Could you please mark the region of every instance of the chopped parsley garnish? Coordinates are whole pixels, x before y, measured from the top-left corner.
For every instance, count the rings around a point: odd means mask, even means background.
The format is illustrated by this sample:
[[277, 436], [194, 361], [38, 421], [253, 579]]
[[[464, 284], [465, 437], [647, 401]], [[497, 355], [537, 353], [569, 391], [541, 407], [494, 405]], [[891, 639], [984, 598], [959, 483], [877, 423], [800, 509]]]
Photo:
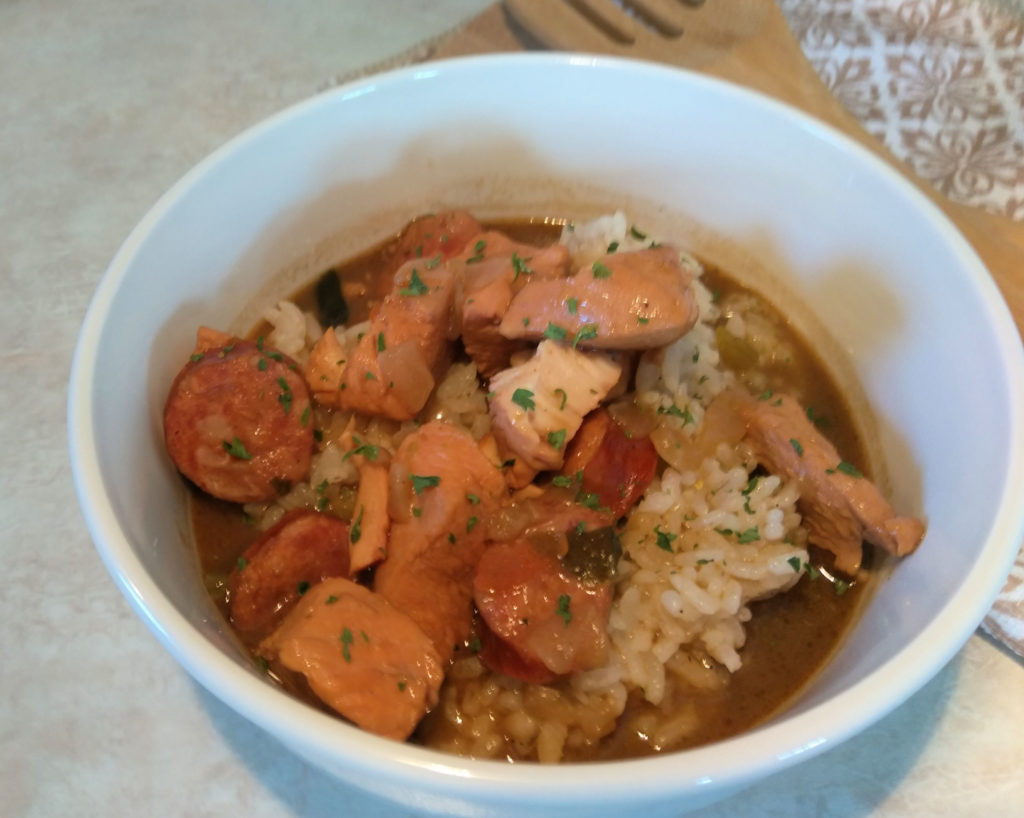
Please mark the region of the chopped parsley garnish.
[[281, 353], [272, 350], [265, 353], [267, 357], [278, 362], [282, 362], [283, 358]]
[[630, 227], [629, 234], [634, 238], [641, 241], [645, 240], [647, 238], [647, 234], [641, 232], [635, 225]]
[[239, 557], [236, 564], [238, 572], [244, 570], [247, 565], [247, 560], [243, 557]]
[[204, 355], [203, 353], [195, 353], [190, 356], [190, 362], [197, 362], [203, 359]]
[[833, 587], [836, 595], [841, 596], [845, 594], [850, 588], [850, 583], [847, 581], [842, 579], [836, 578], [833, 583]]
[[557, 487], [562, 487], [564, 488], [573, 486], [576, 481], [573, 476], [565, 475], [557, 475], [552, 478], [552, 484]]
[[672, 543], [679, 535], [668, 532], [661, 531], [659, 526], [655, 526], [656, 542], [657, 547], [671, 553], [673, 552]]
[[577, 315], [578, 303], [578, 299], [571, 297], [566, 300], [567, 308], [570, 314]]
[[413, 268], [408, 285], [408, 286], [399, 290], [400, 295], [405, 296], [418, 296], [426, 294], [429, 289], [425, 283], [420, 278], [415, 268]]
[[480, 239], [474, 244], [473, 251], [474, 255], [467, 259], [467, 263], [476, 263], [482, 261], [484, 257], [483, 252], [486, 246], [486, 240]]
[[535, 409], [534, 394], [532, 391], [524, 388], [517, 388], [513, 393], [511, 400], [515, 404], [527, 411], [531, 411]]
[[572, 345], [575, 349], [581, 341], [592, 339], [597, 337], [598, 333], [598, 326], [595, 324], [586, 324], [576, 333]]
[[480, 503], [480, 498], [475, 494], [471, 493], [467, 493], [466, 498], [471, 504], [476, 505]]
[[278, 400], [281, 404], [285, 413], [289, 415], [293, 399], [292, 391], [288, 383], [284, 377], [278, 377], [277, 382], [282, 391], [278, 398]]
[[449, 532], [448, 536], [448, 540], [450, 544], [455, 544], [456, 540], [456, 538], [453, 532]]
[[837, 470], [849, 476], [857, 478], [862, 478], [863, 474], [852, 464], [846, 461], [841, 461], [836, 467]]
[[261, 357], [257, 363], [257, 367], [258, 371], [266, 371], [268, 367], [268, 363], [266, 359]]
[[611, 254], [617, 251], [619, 245], [619, 241], [612, 241], [608, 246], [606, 252], [607, 254]]
[[668, 407], [660, 407], [656, 410], [658, 414], [664, 414], [676, 417], [682, 419], [684, 424], [694, 424], [695, 420], [690, 410], [688, 404], [683, 410], [674, 404]]
[[759, 532], [758, 527], [754, 526], [743, 531], [738, 534], [738, 544], [745, 544], [758, 541], [761, 539]]
[[342, 460], [346, 460], [353, 455], [360, 455], [371, 461], [375, 461], [379, 453], [379, 447], [369, 443], [362, 443], [358, 437], [353, 436], [353, 441], [356, 445], [354, 448], [344, 454]]
[[799, 441], [794, 438], [790, 438], [789, 442], [791, 446], [798, 456], [802, 457], [804, 452], [803, 453], [803, 448]]
[[599, 261], [595, 261], [592, 266], [592, 271], [594, 278], [599, 279], [608, 278], [612, 276], [612, 271], [604, 264]]
[[424, 265], [426, 269], [433, 269], [439, 266], [441, 262], [442, 258], [442, 254], [437, 254], [436, 256], [429, 260]]
[[399, 692], [404, 692], [406, 688], [407, 684], [405, 680], [399, 680], [397, 683], [397, 688]]
[[760, 478], [756, 475], [750, 477], [746, 486], [740, 493], [745, 496], [749, 496], [754, 490], [758, 484]]
[[554, 395], [561, 395], [561, 400], [559, 408], [561, 411], [565, 407], [567, 400], [567, 394], [565, 390], [561, 388], [554, 389]]
[[566, 430], [565, 428], [556, 431], [552, 431], [547, 434], [547, 441], [556, 451], [561, 449], [565, 441], [566, 435]]
[[554, 340], [561, 340], [565, 339], [567, 332], [564, 328], [549, 322], [544, 332], [544, 337]]
[[348, 627], [344, 627], [339, 638], [342, 645], [342, 654], [345, 661], [351, 663], [351, 658], [350, 647], [353, 642], [353, 635], [351, 631]]
[[246, 449], [243, 443], [238, 437], [234, 437], [231, 442], [226, 441], [222, 441], [222, 446], [231, 456], [241, 460], [252, 460], [252, 455]]
[[600, 498], [598, 494], [593, 492], [585, 492], [581, 491], [577, 496], [575, 501], [579, 504], [587, 508], [594, 510], [599, 510], [601, 507]]
[[365, 509], [365, 506], [360, 506], [358, 515], [354, 520], [350, 529], [350, 534], [349, 536], [350, 544], [357, 544], [361, 538], [361, 525]]
[[438, 486], [440, 482], [440, 476], [435, 475], [423, 476], [412, 474], [410, 477], [415, 495], [421, 494], [424, 489]]
[[378, 333], [376, 347], [377, 345], [377, 351], [381, 352], [386, 350], [386, 342], [384, 332]]
[[311, 408], [309, 404], [307, 404], [302, 413], [300, 417], [300, 422], [303, 427], [305, 427], [308, 425], [311, 414]]
[[556, 615], [562, 619], [566, 627], [568, 626], [572, 618], [572, 614], [570, 610], [570, 604], [571, 600], [569, 594], [561, 594], [558, 599], [556, 611]]
[[650, 319], [648, 317], [640, 316], [639, 313], [636, 317], [637, 323], [644, 325], [648, 324]]
[[310, 588], [310, 583], [307, 581], [300, 581], [297, 586], [297, 593], [301, 596], [305, 594]]
[[476, 516], [471, 516], [467, 521], [466, 532], [470, 533], [477, 524], [479, 522], [479, 518]]
[[803, 563], [799, 556], [794, 556], [787, 559], [787, 563], [790, 565], [794, 572], [800, 572]]
[[327, 597], [324, 603], [325, 605], [329, 605], [334, 604], [339, 600], [338, 596], [332, 594]]
[[514, 280], [518, 279], [520, 274], [529, 275], [533, 273], [532, 269], [525, 263], [530, 259], [525, 260], [519, 257], [517, 253], [513, 252], [511, 256], [511, 260], [514, 271]]
[[766, 390], [759, 395], [759, 401], [766, 401], [770, 399], [775, 393], [771, 390]]

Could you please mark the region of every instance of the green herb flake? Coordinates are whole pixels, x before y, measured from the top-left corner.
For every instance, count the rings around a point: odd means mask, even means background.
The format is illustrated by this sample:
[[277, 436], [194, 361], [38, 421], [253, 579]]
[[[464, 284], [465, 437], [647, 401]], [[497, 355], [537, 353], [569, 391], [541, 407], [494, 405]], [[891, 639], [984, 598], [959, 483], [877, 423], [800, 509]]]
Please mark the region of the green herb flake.
[[602, 279], [611, 277], [612, 272], [606, 265], [599, 261], [595, 261], [592, 266], [592, 272], [595, 279]]
[[442, 254], [437, 254], [436, 256], [427, 261], [424, 265], [426, 269], [433, 269], [437, 268], [440, 264], [442, 260]]
[[252, 459], [252, 455], [247, 451], [243, 443], [238, 437], [234, 437], [231, 442], [226, 441], [222, 441], [223, 448], [233, 457], [238, 459], [247, 461]]
[[356, 445], [355, 447], [344, 454], [342, 460], [346, 460], [353, 455], [358, 455], [363, 456], [370, 461], [375, 461], [379, 454], [379, 447], [376, 445], [362, 442], [358, 437], [353, 436], [353, 441]]
[[422, 507], [413, 507], [412, 512], [413, 516], [418, 518], [422, 516]]
[[297, 593], [301, 596], [305, 594], [310, 588], [310, 583], [307, 581], [300, 581], [297, 586]]
[[257, 363], [257, 367], [258, 371], [266, 371], [269, 365], [266, 358], [261, 357]]
[[278, 398], [286, 415], [290, 413], [293, 400], [293, 393], [288, 383], [284, 377], [278, 377], [277, 382], [282, 391]]
[[377, 380], [376, 376], [371, 370], [366, 370], [363, 377], [367, 380]]
[[575, 502], [587, 508], [594, 510], [598, 510], [602, 508], [599, 495], [593, 492], [586, 492], [580, 491], [577, 496]]
[[575, 483], [573, 476], [563, 475], [557, 475], [552, 478], [552, 484], [557, 487], [567, 488], [572, 487]]
[[660, 407], [656, 410], [658, 414], [664, 414], [676, 417], [682, 419], [684, 424], [695, 424], [695, 420], [690, 410], [688, 405], [681, 409], [674, 404], [668, 407]]
[[350, 529], [349, 538], [350, 544], [354, 545], [360, 541], [362, 532], [361, 525], [365, 509], [365, 506], [360, 506], [359, 512], [356, 518], [354, 519]]
[[281, 353], [276, 351], [271, 350], [265, 353], [267, 357], [275, 361], [279, 362], [283, 362], [283, 357]]
[[514, 271], [514, 276], [513, 280], [517, 280], [520, 274], [527, 275], [531, 275], [534, 271], [525, 263], [530, 260], [520, 258], [516, 252], [513, 252], [511, 256], [511, 260]]
[[561, 594], [558, 599], [556, 611], [556, 615], [562, 619], [566, 627], [568, 626], [572, 619], [572, 614], [570, 610], [571, 597], [567, 594]]
[[565, 428], [559, 430], [550, 432], [547, 435], [547, 440], [550, 446], [557, 451], [561, 449], [565, 441], [566, 435], [566, 429]]
[[236, 563], [237, 570], [240, 571], [244, 570], [248, 563], [244, 557], [239, 557]]
[[397, 688], [399, 692], [404, 692], [406, 688], [407, 684], [405, 680], [399, 680], [397, 683]]
[[798, 456], [802, 457], [804, 453], [803, 448], [801, 444], [798, 440], [794, 438], [790, 438], [789, 442], [791, 446]]
[[311, 414], [311, 406], [307, 404], [302, 413], [300, 417], [300, 422], [302, 427], [306, 427], [309, 422]]
[[761, 401], [768, 401], [775, 393], [771, 390], [765, 390], [760, 394], [758, 399]]
[[467, 493], [466, 498], [472, 505], [476, 505], [480, 503], [480, 499], [478, 495], [471, 493]]
[[544, 337], [554, 340], [562, 340], [566, 338], [567, 332], [564, 328], [549, 322], [544, 332]]
[[513, 393], [511, 400], [515, 404], [527, 411], [531, 411], [535, 409], [534, 394], [532, 391], [524, 388], [517, 388]]
[[678, 535], [668, 532], [661, 531], [660, 526], [655, 526], [654, 531], [656, 535], [656, 544], [659, 549], [672, 553], [673, 551], [672, 542], [678, 538]]
[[569, 297], [566, 301], [567, 308], [569, 313], [573, 315], [577, 315], [579, 300], [573, 297]]
[[635, 225], [630, 227], [629, 234], [634, 238], [641, 241], [646, 240], [647, 234], [641, 232]]
[[438, 486], [440, 482], [440, 476], [434, 475], [423, 476], [411, 474], [410, 478], [415, 495], [420, 495], [424, 489]]
[[480, 239], [475, 244], [473, 248], [473, 256], [467, 259], [467, 264], [481, 262], [484, 258], [483, 251], [486, 249], [486, 240]]
[[269, 673], [269, 664], [268, 660], [264, 657], [260, 655], [256, 657], [255, 661], [257, 666], [261, 672], [265, 673]]
[[606, 254], [612, 254], [616, 252], [619, 247], [620, 242], [616, 241], [612, 241], [607, 247]]
[[420, 278], [416, 269], [414, 267], [410, 276], [409, 282], [407, 286], [399, 290], [399, 294], [403, 296], [420, 296], [425, 294], [430, 290]]
[[759, 532], [758, 527], [754, 526], [743, 531], [738, 534], [738, 544], [745, 544], [759, 541], [761, 538]]
[[469, 641], [468, 646], [471, 651], [475, 653], [479, 653], [482, 649], [482, 644], [479, 638], [475, 636]]
[[383, 332], [379, 332], [377, 338], [376, 346], [378, 352], [386, 351], [386, 341], [385, 336]]
[[353, 642], [353, 635], [351, 630], [347, 627], [344, 627], [341, 633], [339, 639], [342, 644], [342, 653], [344, 660], [348, 663], [350, 663], [352, 659], [350, 651], [350, 647]]
[[862, 478], [863, 474], [852, 464], [846, 461], [840, 461], [840, 462], [835, 469], [849, 476], [857, 478]]
[[636, 317], [636, 319], [638, 324], [645, 325], [649, 323], [650, 319], [646, 317], [638, 315]]
[[479, 518], [476, 516], [472, 516], [467, 520], [466, 533], [470, 533], [477, 524], [479, 522]]
[[559, 407], [560, 411], [564, 409], [567, 401], [567, 393], [563, 388], [558, 388], [554, 390], [554, 395], [561, 395], [561, 401]]
[[326, 605], [330, 605], [334, 604], [339, 600], [338, 596], [332, 594], [327, 597], [324, 603]]
[[326, 510], [330, 503], [329, 499], [326, 497], [321, 497], [316, 500], [315, 505], [315, 509], [318, 511], [322, 511]]
[[841, 596], [845, 594], [851, 587], [851, 583], [845, 580], [838, 578], [836, 578], [833, 583], [833, 587], [836, 595]]
[[791, 567], [793, 571], [799, 573], [803, 564], [801, 559], [797, 556], [793, 556], [789, 558], [788, 557], [787, 562]]
[[585, 324], [575, 335], [572, 345], [573, 349], [577, 347], [581, 341], [589, 340], [597, 337], [598, 333], [598, 325], [594, 324]]
[[449, 532], [448, 536], [448, 540], [450, 544], [455, 544], [456, 540], [455, 534], [453, 532]]

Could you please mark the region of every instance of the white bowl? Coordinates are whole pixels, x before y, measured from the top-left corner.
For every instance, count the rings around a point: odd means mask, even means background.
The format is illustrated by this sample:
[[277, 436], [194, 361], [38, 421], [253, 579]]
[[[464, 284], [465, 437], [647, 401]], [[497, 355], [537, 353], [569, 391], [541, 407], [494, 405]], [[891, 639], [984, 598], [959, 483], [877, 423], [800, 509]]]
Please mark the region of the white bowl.
[[[98, 288], [82, 329], [72, 372], [68, 412], [73, 469], [82, 508], [101, 557], [137, 612], [189, 673], [221, 699], [311, 761], [353, 784], [424, 810], [466, 815], [681, 811], [716, 798], [833, 746], [891, 711], [942, 667], [976, 628], [1004, 578], [1024, 530], [1024, 367], [1018, 334], [988, 273], [959, 234], [927, 200], [868, 152], [812, 119], [753, 94], [700, 76], [652, 65], [569, 54], [475, 58], [423, 65], [359, 81], [296, 106], [251, 129], [202, 162], [162, 198], [127, 239]], [[207, 600], [187, 534], [181, 482], [162, 449], [161, 411], [168, 385], [191, 348], [196, 325], [240, 326], [265, 304], [328, 256], [366, 246], [420, 211], [453, 205], [488, 215], [588, 215], [622, 206], [708, 253], [723, 253], [750, 275], [768, 274], [812, 309], [872, 405], [897, 507], [929, 521], [924, 545], [884, 582], [834, 661], [787, 711], [759, 729], [712, 746], [644, 760], [550, 767], [471, 761], [377, 738], [302, 705], [261, 680]]]

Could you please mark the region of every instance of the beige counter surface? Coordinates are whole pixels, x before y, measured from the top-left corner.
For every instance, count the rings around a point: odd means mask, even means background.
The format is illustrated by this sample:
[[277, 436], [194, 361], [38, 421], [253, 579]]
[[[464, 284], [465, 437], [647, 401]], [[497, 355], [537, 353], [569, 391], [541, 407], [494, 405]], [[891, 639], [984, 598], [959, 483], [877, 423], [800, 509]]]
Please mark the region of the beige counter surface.
[[[410, 49], [486, 6], [483, 0], [367, 0], [279, 2], [247, 0], [160, 2], [154, 0], [4, 0], [0, 5], [0, 390], [0, 578], [0, 691], [0, 816], [243, 815], [247, 816], [410, 815], [375, 796], [352, 790], [307, 764], [194, 683], [128, 608], [94, 550], [77, 506], [69, 470], [65, 426], [66, 385], [76, 335], [93, 290], [120, 243], [159, 195], [206, 154], [259, 119], [323, 89], [337, 78]], [[1007, 816], [1024, 814], [1024, 664], [979, 632], [932, 682], [870, 730], [697, 816]]]

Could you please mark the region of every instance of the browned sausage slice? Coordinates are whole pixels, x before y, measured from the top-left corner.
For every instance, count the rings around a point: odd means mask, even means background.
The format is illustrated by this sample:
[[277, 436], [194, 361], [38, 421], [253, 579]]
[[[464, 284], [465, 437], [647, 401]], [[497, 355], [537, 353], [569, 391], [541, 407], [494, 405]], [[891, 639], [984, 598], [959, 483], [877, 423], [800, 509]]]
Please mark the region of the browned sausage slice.
[[166, 449], [179, 470], [202, 490], [218, 498], [237, 503], [268, 501], [308, 475], [313, 447], [313, 431], [308, 390], [293, 361], [281, 354], [248, 341], [231, 338], [229, 343], [194, 354], [172, 384], [163, 413]]
[[[489, 629], [512, 648], [526, 666], [532, 669], [539, 663], [557, 676], [601, 666], [607, 658], [607, 622], [612, 600], [612, 587], [608, 582], [583, 582], [565, 569], [556, 557], [541, 552], [525, 539], [491, 546], [481, 557], [473, 583], [474, 599], [481, 617]], [[502, 670], [509, 673], [510, 664], [504, 664]]]
[[349, 569], [349, 527], [346, 522], [327, 514], [301, 509], [289, 512], [276, 524], [265, 532], [246, 550], [228, 579], [230, 617], [240, 631], [251, 632], [264, 631], [277, 622], [309, 587], [329, 577], [347, 576]]
[[286, 668], [304, 675], [315, 694], [330, 707], [362, 728], [377, 734], [399, 740], [407, 738], [427, 711], [436, 705], [443, 676], [442, 664], [429, 638], [407, 617], [379, 595], [345, 578], [331, 578], [310, 589], [273, 635], [260, 644], [260, 654], [280, 661]]

